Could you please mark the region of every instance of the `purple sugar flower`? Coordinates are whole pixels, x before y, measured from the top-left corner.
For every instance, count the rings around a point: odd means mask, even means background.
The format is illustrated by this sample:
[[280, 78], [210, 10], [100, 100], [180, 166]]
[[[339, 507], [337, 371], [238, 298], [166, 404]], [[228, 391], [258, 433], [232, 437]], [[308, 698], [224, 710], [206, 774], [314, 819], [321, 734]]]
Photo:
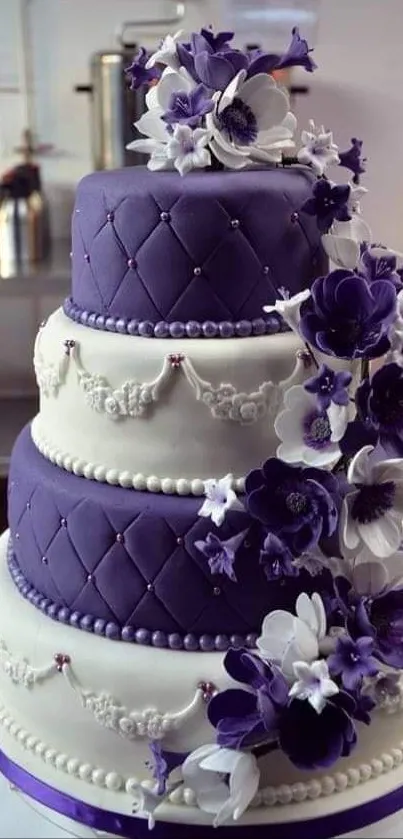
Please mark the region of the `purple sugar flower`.
[[133, 60], [131, 65], [126, 68], [124, 72], [130, 79], [130, 89], [135, 90], [154, 81], [159, 79], [161, 75], [161, 70], [157, 65], [147, 69], [146, 64], [151, 55], [144, 47], [140, 47], [139, 51]]
[[259, 48], [251, 49], [247, 54], [249, 63], [247, 77], [250, 78], [258, 74], [263, 73], [271, 74], [278, 64], [279, 58], [278, 54], [267, 53]]
[[356, 707], [353, 714], [354, 719], [361, 722], [366, 725], [371, 724], [371, 712], [377, 704], [370, 695], [358, 691], [352, 694], [356, 704]]
[[315, 547], [322, 538], [330, 537], [335, 531], [338, 521], [339, 486], [335, 477], [329, 473], [317, 468], [304, 468], [290, 465], [277, 458], [269, 458], [261, 469], [254, 470], [247, 477], [245, 486], [247, 507], [251, 515], [262, 523], [285, 544], [294, 556], [299, 556]]
[[350, 170], [353, 174], [353, 183], [358, 185], [360, 181], [360, 175], [366, 173], [366, 167], [367, 159], [361, 157], [362, 151], [363, 141], [356, 138], [352, 138], [351, 143], [352, 144], [350, 148], [344, 152], [339, 152], [339, 165]]
[[307, 391], [312, 394], [316, 394], [320, 409], [327, 410], [332, 402], [340, 406], [348, 405], [349, 399], [349, 395], [347, 389], [352, 380], [352, 375], [346, 371], [337, 372], [328, 367], [326, 364], [322, 364], [319, 369], [316, 375], [305, 382], [304, 386]]
[[273, 533], [269, 533], [266, 537], [263, 545], [263, 549], [260, 553], [260, 563], [268, 580], [277, 580], [287, 576], [297, 576], [299, 572], [297, 567], [293, 564], [293, 557], [287, 545]]
[[234, 36], [234, 32], [228, 31], [219, 32], [215, 35], [211, 27], [206, 28], [202, 28], [200, 34], [210, 46], [213, 53], [229, 50], [229, 42], [233, 40]]
[[170, 774], [173, 770], [182, 764], [186, 757], [186, 754], [177, 752], [170, 752], [162, 749], [161, 741], [154, 740], [149, 743], [149, 747], [151, 754], [152, 762], [148, 765], [156, 782], [156, 787], [155, 794], [161, 796], [165, 794], [167, 781]]
[[338, 605], [344, 617], [349, 634], [352, 638], [357, 639], [363, 636], [371, 637], [373, 641], [373, 655], [379, 660], [392, 667], [403, 668], [403, 589], [382, 590], [378, 595], [370, 597], [358, 596], [345, 578], [336, 578], [335, 585]]
[[292, 31], [292, 39], [287, 51], [280, 59], [276, 65], [276, 69], [281, 69], [296, 66], [300, 66], [309, 72], [313, 72], [317, 67], [310, 54], [314, 51], [309, 48], [307, 41], [300, 37], [299, 28], [295, 26]]
[[217, 743], [224, 747], [239, 749], [255, 746], [275, 739], [279, 713], [287, 704], [289, 687], [282, 673], [273, 665], [269, 665], [253, 654], [243, 649], [239, 650], [230, 649], [224, 659], [225, 669], [233, 679], [249, 687], [249, 691], [238, 689], [229, 689], [215, 694], [210, 700], [207, 711], [209, 720], [217, 731]]
[[396, 317], [396, 292], [392, 284], [385, 280], [379, 280], [369, 285], [364, 279], [348, 269], [337, 269], [325, 277], [320, 277], [313, 283], [311, 297], [304, 303], [301, 311], [300, 330], [304, 338], [312, 345], [326, 354], [341, 358], [365, 358], [369, 359], [382, 356], [390, 347], [387, 331]]
[[204, 116], [213, 110], [214, 104], [212, 100], [208, 98], [206, 89], [203, 84], [198, 84], [191, 92], [183, 91], [178, 91], [172, 94], [168, 110], [163, 114], [162, 118], [168, 125], [172, 125], [176, 123], [189, 125], [190, 127], [194, 128], [200, 125]]
[[353, 698], [341, 690], [338, 694], [327, 700], [324, 708], [319, 715], [308, 702], [294, 699], [281, 715], [279, 725], [279, 745], [294, 765], [301, 769], [317, 769], [329, 767], [341, 757], [348, 756], [356, 745], [357, 735], [352, 718], [355, 710], [355, 702]]
[[374, 246], [371, 248], [366, 245], [362, 250], [358, 273], [362, 276], [371, 284], [375, 281], [380, 280], [387, 280], [393, 284], [397, 292], [401, 290], [403, 286], [402, 278], [397, 269], [397, 260], [396, 256], [380, 246]]
[[373, 656], [374, 646], [373, 638], [368, 636], [360, 637], [355, 640], [348, 636], [341, 636], [337, 642], [336, 651], [328, 657], [328, 662], [329, 670], [334, 675], [340, 675], [342, 683], [345, 689], [349, 691], [355, 691], [361, 686], [363, 678], [367, 676], [374, 676], [378, 673], [379, 668]]
[[220, 33], [216, 36], [208, 30], [202, 30], [201, 33], [193, 33], [189, 44], [177, 43], [177, 50], [180, 62], [186, 69], [194, 80], [215, 91], [224, 90], [241, 69], [247, 69], [249, 61], [247, 55], [238, 50], [232, 48], [224, 37], [231, 33]]
[[315, 183], [313, 187], [313, 196], [302, 205], [301, 210], [306, 213], [317, 218], [317, 224], [321, 233], [327, 233], [335, 220], [343, 222], [351, 220], [348, 204], [351, 189], [349, 185], [334, 185], [326, 179], [320, 178]]
[[371, 380], [365, 379], [356, 391], [356, 401], [358, 420], [352, 431], [356, 436], [373, 435], [372, 443], [378, 440], [388, 455], [394, 457], [403, 457], [403, 368], [394, 362], [385, 365], [374, 374]]
[[207, 557], [210, 570], [212, 574], [226, 574], [232, 581], [236, 582], [236, 576], [233, 566], [235, 559], [236, 552], [244, 540], [247, 531], [244, 531], [225, 541], [220, 540], [214, 533], [210, 532], [204, 541], [200, 540], [194, 543], [196, 548]]

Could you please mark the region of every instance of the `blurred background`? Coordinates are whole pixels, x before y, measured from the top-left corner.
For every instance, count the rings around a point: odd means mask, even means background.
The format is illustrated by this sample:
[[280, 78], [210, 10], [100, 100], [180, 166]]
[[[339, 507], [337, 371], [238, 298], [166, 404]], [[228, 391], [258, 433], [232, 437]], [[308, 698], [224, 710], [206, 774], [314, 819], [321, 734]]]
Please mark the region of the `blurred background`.
[[[403, 251], [403, 65], [401, 54], [403, 23], [403, 0], [186, 0], [182, 3], [166, 0], [0, 0], [0, 495], [0, 520], [4, 515], [4, 488], [12, 442], [20, 429], [36, 409], [36, 390], [32, 369], [32, 348], [38, 325], [67, 296], [70, 280], [70, 215], [78, 178], [96, 168], [111, 168], [129, 163], [124, 144], [133, 138], [132, 123], [142, 104], [142, 93], [126, 95], [123, 73], [140, 43], [151, 48], [168, 32], [196, 29], [205, 24], [237, 30], [237, 46], [253, 45], [279, 52], [288, 45], [291, 29], [295, 24], [314, 47], [318, 72], [312, 76], [296, 69], [286, 81], [290, 87], [300, 131], [311, 118], [333, 130], [336, 143], [343, 150], [354, 136], [362, 138], [369, 168], [363, 182], [371, 192], [365, 199], [365, 215], [377, 239]], [[142, 161], [132, 155], [131, 166]]]

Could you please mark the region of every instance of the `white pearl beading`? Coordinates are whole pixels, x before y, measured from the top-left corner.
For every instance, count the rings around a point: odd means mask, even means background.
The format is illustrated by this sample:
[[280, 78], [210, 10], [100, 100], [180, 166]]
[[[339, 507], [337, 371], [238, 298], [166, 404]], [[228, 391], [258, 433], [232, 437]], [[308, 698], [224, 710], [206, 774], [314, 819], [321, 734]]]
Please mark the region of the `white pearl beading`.
[[[270, 786], [259, 791], [250, 805], [251, 809], [296, 803], [328, 796], [357, 786], [390, 771], [403, 763], [403, 741], [397, 746], [366, 763], [317, 779], [291, 784], [282, 784], [276, 787]], [[0, 707], [0, 723], [17, 742], [27, 751], [31, 752], [45, 763], [52, 766], [57, 770], [80, 779], [97, 787], [132, 795], [138, 791], [139, 784], [149, 787], [151, 782], [146, 780], [142, 781], [133, 776], [125, 777], [117, 772], [107, 771], [100, 767], [83, 762], [51, 747], [16, 723], [4, 707]], [[198, 807], [195, 793], [189, 788], [182, 785], [175, 788], [169, 795], [167, 801], [174, 805], [184, 805], [190, 807]]]
[[[132, 489], [139, 491], [146, 491], [155, 493], [202, 496], [205, 491], [205, 481], [198, 478], [189, 479], [183, 478], [173, 479], [168, 477], [146, 476], [142, 473], [135, 473], [109, 468], [102, 464], [95, 464], [78, 458], [68, 453], [62, 451], [47, 440], [41, 429], [41, 419], [39, 414], [33, 420], [31, 426], [31, 433], [32, 439], [37, 449], [46, 459], [67, 471], [88, 479]], [[232, 487], [238, 494], [244, 491], [245, 481], [244, 477], [233, 477]]]
[[45, 361], [40, 349], [42, 330], [37, 335], [34, 353], [34, 367], [39, 390], [47, 397], [57, 397], [61, 386], [65, 383], [69, 366], [73, 365], [86, 402], [96, 412], [106, 414], [110, 419], [117, 420], [124, 418], [142, 418], [159, 399], [162, 392], [169, 382], [176, 382], [179, 375], [183, 374], [194, 391], [196, 399], [208, 407], [213, 417], [220, 420], [237, 422], [242, 425], [250, 425], [259, 421], [267, 415], [276, 416], [282, 404], [284, 391], [301, 378], [304, 370], [304, 363], [300, 352], [297, 356], [295, 367], [290, 377], [280, 383], [264, 382], [255, 390], [248, 393], [240, 391], [231, 383], [223, 383], [216, 386], [200, 377], [189, 358], [182, 354], [167, 355], [163, 358], [161, 371], [154, 380], [143, 383], [136, 380], [125, 381], [120, 387], [114, 389], [104, 375], [87, 371], [81, 362], [79, 342], [73, 341], [59, 363]]

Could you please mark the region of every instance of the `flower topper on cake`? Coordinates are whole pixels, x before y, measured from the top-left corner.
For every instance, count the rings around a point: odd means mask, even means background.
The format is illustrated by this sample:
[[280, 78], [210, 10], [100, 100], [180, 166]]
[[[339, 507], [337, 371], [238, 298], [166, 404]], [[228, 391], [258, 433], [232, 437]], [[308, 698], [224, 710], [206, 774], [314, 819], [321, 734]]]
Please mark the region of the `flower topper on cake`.
[[[147, 110], [134, 125], [145, 139], [137, 139], [128, 145], [128, 149], [150, 155], [148, 165], [151, 170], [177, 169], [182, 176], [194, 169], [218, 166], [239, 170], [249, 166], [281, 163], [285, 154], [291, 155], [295, 148], [294, 137], [297, 125], [295, 116], [291, 113], [288, 93], [273, 79], [275, 71], [299, 65], [311, 73], [316, 67], [309, 48], [296, 26], [292, 32], [290, 45], [284, 54], [276, 55], [257, 49], [242, 51], [233, 46], [234, 33], [228, 32], [213, 33], [208, 27], [192, 34], [188, 42], [181, 41], [181, 33], [166, 38], [156, 52], [149, 56], [142, 47], [126, 71], [132, 88], [148, 86], [146, 98]], [[308, 142], [324, 145], [323, 152], [326, 158], [337, 159], [337, 150], [327, 135]]]

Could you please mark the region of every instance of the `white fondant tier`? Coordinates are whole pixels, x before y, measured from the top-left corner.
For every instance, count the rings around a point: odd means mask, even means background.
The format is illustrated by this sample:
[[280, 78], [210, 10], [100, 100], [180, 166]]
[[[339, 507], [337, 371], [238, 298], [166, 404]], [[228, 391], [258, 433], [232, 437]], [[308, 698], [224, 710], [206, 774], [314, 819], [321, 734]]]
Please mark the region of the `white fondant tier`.
[[[219, 653], [184, 653], [132, 646], [93, 636], [61, 624], [55, 624], [19, 596], [7, 572], [6, 559], [7, 533], [0, 540], [0, 746], [9, 756], [38, 777], [81, 800], [124, 813], [131, 813], [133, 788], [139, 780], [151, 783], [147, 767], [149, 738], [162, 738], [166, 749], [183, 752], [214, 740], [214, 731], [207, 721], [202, 689], [198, 687], [200, 681], [211, 682], [221, 689], [228, 683]], [[262, 823], [307, 818], [353, 805], [403, 784], [403, 752], [401, 715], [377, 711], [370, 727], [359, 725], [357, 747], [350, 758], [341, 760], [326, 773], [304, 773], [294, 768], [282, 753], [276, 752], [262, 759], [262, 786], [251, 808], [239, 823]], [[155, 814], [159, 818], [176, 821], [210, 823], [211, 819], [197, 810], [193, 793], [180, 786]]]
[[35, 349], [35, 367], [40, 393], [40, 412], [33, 425], [33, 438], [40, 452], [60, 466], [90, 478], [141, 490], [203, 494], [205, 479], [233, 474], [236, 488], [240, 490], [246, 474], [276, 452], [278, 441], [273, 428], [274, 419], [282, 404], [284, 389], [312, 375], [302, 343], [291, 333], [240, 339], [192, 340], [151, 339], [101, 332], [73, 323], [58, 309], [40, 330]]

